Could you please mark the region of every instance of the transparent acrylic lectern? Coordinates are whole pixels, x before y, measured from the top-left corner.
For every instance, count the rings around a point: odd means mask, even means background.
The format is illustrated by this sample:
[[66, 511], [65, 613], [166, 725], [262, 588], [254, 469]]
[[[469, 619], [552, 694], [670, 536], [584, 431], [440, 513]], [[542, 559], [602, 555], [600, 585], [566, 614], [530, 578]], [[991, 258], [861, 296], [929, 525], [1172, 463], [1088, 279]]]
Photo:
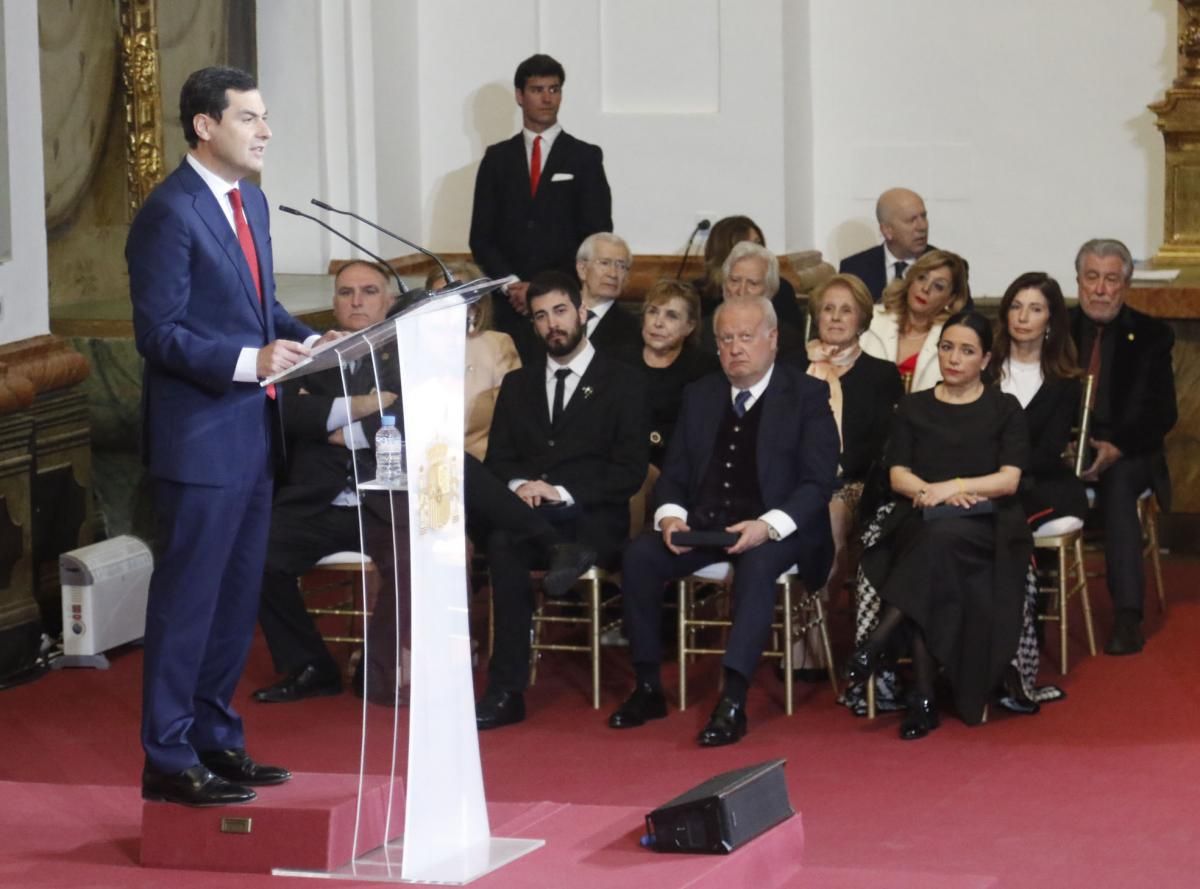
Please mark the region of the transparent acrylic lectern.
[[[391, 318], [317, 350], [305, 361], [266, 382], [280, 382], [339, 367], [345, 391], [349, 361], [369, 361], [376, 371], [376, 391], [379, 386], [379, 350], [395, 340], [403, 393], [411, 575], [411, 671], [408, 756], [403, 841], [386, 843], [331, 872], [273, 869], [275, 875], [386, 882], [466, 883], [542, 846], [544, 840], [492, 838], [485, 804], [474, 707], [469, 629], [463, 482], [464, 380], [467, 307], [502, 282], [482, 279], [418, 296]], [[365, 764], [368, 695], [364, 692], [358, 804], [353, 849], [358, 850]], [[360, 492], [396, 490], [396, 486], [355, 478]], [[393, 714], [391, 782], [396, 780], [395, 750], [398, 716]], [[388, 792], [386, 820], [391, 823], [392, 794]], [[399, 620], [395, 651], [400, 651]]]

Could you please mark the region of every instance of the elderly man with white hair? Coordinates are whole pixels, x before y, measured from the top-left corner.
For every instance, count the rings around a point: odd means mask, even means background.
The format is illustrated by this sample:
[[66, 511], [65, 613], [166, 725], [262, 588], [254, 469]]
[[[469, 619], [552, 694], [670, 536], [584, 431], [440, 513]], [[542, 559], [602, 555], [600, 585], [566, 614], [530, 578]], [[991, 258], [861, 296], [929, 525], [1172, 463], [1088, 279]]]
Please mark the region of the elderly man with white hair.
[[631, 252], [625, 240], [612, 232], [597, 232], [586, 238], [581, 244], [576, 255], [576, 271], [580, 281], [583, 304], [587, 311], [586, 337], [597, 350], [611, 354], [616, 352], [625, 353], [641, 344], [641, 325], [634, 314], [621, 308], [619, 299], [627, 281], [632, 263]]

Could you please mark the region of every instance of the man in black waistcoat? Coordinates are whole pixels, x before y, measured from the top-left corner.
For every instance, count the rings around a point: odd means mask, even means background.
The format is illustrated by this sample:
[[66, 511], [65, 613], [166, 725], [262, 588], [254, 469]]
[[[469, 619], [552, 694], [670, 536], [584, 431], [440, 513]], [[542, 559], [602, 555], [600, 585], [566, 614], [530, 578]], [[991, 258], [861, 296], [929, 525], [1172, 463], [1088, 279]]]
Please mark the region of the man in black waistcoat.
[[[665, 584], [718, 561], [733, 562], [733, 624], [723, 659], [724, 679], [722, 695], [697, 741], [704, 747], [738, 742], [747, 729], [745, 706], [748, 685], [768, 638], [777, 596], [776, 579], [795, 564], [804, 583], [814, 590], [824, 583], [834, 553], [828, 509], [837, 469], [839, 442], [826, 384], [789, 365], [776, 363], [777, 321], [771, 302], [763, 296], [724, 301], [713, 318], [723, 375], [714, 374], [689, 385], [655, 493], [655, 532], [646, 532], [626, 549], [623, 564], [624, 621], [637, 681], [634, 692], [610, 718], [610, 727], [627, 729], [667, 714], [660, 678], [662, 601]], [[673, 543], [673, 535], [692, 530], [719, 530], [738, 534], [732, 546], [690, 548]]]
[[[534, 328], [548, 353], [540, 362], [509, 372], [501, 384], [489, 437], [486, 465], [533, 510], [552, 523], [565, 541], [574, 541], [594, 551], [599, 565], [614, 566], [629, 532], [629, 501], [643, 483], [648, 467], [648, 441], [644, 383], [639, 371], [596, 350], [585, 337], [586, 313], [575, 277], [546, 271], [530, 282], [529, 299]], [[488, 538], [487, 556], [491, 574], [495, 621], [494, 648], [487, 691], [476, 707], [478, 729], [491, 729], [521, 721], [525, 714], [523, 691], [528, 681], [533, 597], [529, 570], [539, 566], [539, 553], [515, 540], [507, 529], [497, 527]]]
[[1070, 311], [1072, 335], [1079, 349], [1081, 367], [1096, 376], [1090, 438], [1094, 456], [1082, 477], [1094, 485], [1103, 522], [1107, 582], [1115, 609], [1113, 632], [1104, 650], [1109, 655], [1136, 654], [1145, 642], [1141, 628], [1145, 580], [1137, 502], [1144, 490], [1152, 489], [1163, 511], [1170, 508], [1170, 485], [1163, 440], [1178, 419], [1172, 364], [1173, 334], [1169, 326], [1124, 305], [1133, 270], [1132, 256], [1121, 241], [1096, 239], [1083, 244], [1076, 258], [1079, 306]]

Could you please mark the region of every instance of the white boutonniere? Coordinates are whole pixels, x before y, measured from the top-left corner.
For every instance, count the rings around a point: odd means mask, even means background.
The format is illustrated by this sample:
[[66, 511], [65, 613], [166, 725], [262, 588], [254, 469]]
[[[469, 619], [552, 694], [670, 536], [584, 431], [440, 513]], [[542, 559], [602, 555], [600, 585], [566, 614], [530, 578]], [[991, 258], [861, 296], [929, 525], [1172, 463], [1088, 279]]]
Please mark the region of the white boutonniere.
[[593, 393], [593, 388], [590, 386], [583, 386], [581, 390], [583, 395], [586, 400], [591, 397]]

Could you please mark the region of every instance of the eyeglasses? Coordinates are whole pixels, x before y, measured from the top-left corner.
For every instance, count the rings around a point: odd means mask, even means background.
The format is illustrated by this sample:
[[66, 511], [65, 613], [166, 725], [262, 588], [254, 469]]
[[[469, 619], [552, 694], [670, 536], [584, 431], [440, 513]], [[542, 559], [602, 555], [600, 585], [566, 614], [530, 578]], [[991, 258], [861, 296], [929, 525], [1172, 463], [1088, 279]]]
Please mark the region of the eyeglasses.
[[610, 271], [615, 270], [622, 274], [627, 274], [630, 268], [630, 263], [627, 261], [608, 258], [590, 260], [591, 262], [606, 271]]

